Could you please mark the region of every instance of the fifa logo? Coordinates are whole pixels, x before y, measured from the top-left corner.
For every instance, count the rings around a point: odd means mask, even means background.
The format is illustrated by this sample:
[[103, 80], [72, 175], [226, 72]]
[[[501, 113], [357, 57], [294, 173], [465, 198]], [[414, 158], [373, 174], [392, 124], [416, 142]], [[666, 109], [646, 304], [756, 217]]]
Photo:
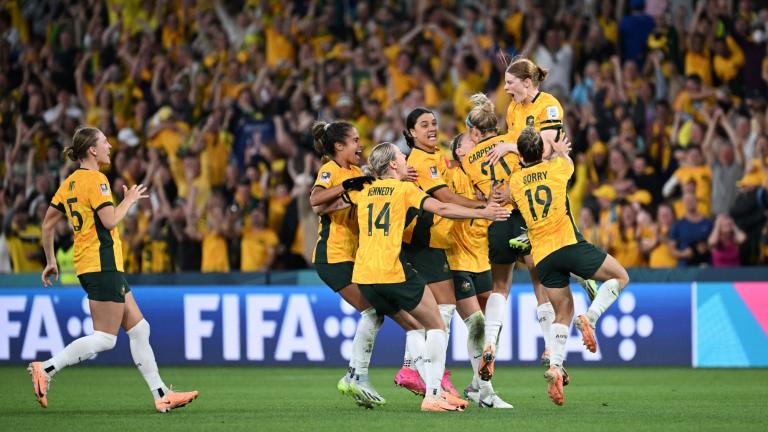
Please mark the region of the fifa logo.
[[632, 292], [623, 292], [618, 300], [618, 309], [622, 315], [618, 319], [613, 315], [605, 315], [599, 320], [600, 328], [603, 336], [608, 338], [621, 337], [622, 339], [618, 346], [620, 358], [625, 361], [630, 361], [634, 359], [637, 349], [635, 337], [646, 338], [652, 334], [654, 325], [652, 318], [646, 314], [636, 317], [631, 313], [635, 311], [636, 303], [636, 299]]

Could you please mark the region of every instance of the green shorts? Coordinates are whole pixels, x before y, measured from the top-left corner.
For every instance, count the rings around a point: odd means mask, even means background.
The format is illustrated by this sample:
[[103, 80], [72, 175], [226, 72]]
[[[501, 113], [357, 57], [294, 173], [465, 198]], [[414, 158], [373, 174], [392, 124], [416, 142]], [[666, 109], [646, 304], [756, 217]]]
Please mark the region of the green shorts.
[[524, 255], [520, 250], [510, 247], [509, 240], [518, 236], [523, 233], [527, 226], [519, 210], [513, 210], [508, 220], [491, 223], [488, 228], [489, 254], [489, 261], [493, 264], [514, 264], [518, 259]]
[[315, 263], [314, 265], [318, 275], [334, 292], [337, 292], [349, 285], [352, 284], [352, 278], [354, 263], [352, 262], [341, 262], [339, 263]]
[[487, 292], [492, 290], [492, 282], [491, 271], [490, 270], [479, 273], [460, 271], [452, 271], [456, 299], [460, 300], [472, 297], [482, 293]]
[[591, 279], [601, 266], [605, 260], [607, 253], [588, 242], [584, 240], [580, 240], [579, 242], [562, 248], [550, 254], [540, 261], [536, 266], [536, 272], [542, 284], [548, 288], [561, 288], [569, 286], [571, 272], [584, 279]]
[[406, 281], [397, 283], [373, 284], [359, 284], [360, 291], [376, 310], [380, 314], [392, 314], [402, 310], [409, 312], [416, 308], [419, 304], [423, 296], [426, 283], [416, 271], [414, 271], [411, 265], [407, 263], [403, 265], [406, 278]]
[[103, 272], [96, 272], [86, 273], [78, 275], [81, 285], [87, 293], [88, 299], [96, 301], [103, 301], [124, 303], [126, 294], [131, 291], [124, 277], [123, 272], [115, 271], [105, 271]]
[[429, 284], [452, 279], [452, 275], [449, 267], [445, 250], [427, 247], [421, 247], [403, 244], [402, 249], [405, 253], [406, 259], [418, 273], [422, 280]]

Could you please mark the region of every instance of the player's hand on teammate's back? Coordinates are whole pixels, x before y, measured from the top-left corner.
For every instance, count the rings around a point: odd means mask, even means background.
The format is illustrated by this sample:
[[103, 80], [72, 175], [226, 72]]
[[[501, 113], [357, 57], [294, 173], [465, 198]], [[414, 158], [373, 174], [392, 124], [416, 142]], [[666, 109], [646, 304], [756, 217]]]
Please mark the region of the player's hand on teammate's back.
[[502, 206], [511, 203], [511, 195], [508, 183], [503, 181], [494, 183], [491, 192], [491, 202], [495, 203]]
[[41, 279], [44, 287], [48, 287], [52, 286], [52, 282], [48, 278], [52, 276], [54, 281], [58, 281], [59, 277], [58, 269], [56, 262], [51, 264], [47, 264], [45, 268], [42, 273]]
[[150, 196], [146, 193], [147, 187], [142, 184], [138, 184], [128, 188], [123, 184], [124, 201], [128, 201], [130, 204], [134, 204], [139, 200], [144, 198], [148, 198]]
[[495, 203], [491, 203], [482, 210], [485, 218], [494, 221], [501, 221], [506, 220], [510, 217], [510, 212], [507, 208], [502, 207]]
[[369, 184], [373, 182], [375, 178], [371, 176], [358, 176], [360, 177], [355, 177], [347, 179], [342, 182], [342, 185], [345, 191], [354, 190], [361, 191], [364, 187], [365, 184]]
[[512, 152], [517, 153], [517, 148], [516, 144], [510, 143], [498, 142], [493, 148], [486, 156], [486, 161], [491, 165], [495, 165], [502, 157], [508, 153]]
[[418, 177], [418, 172], [414, 167], [408, 166], [407, 167], [407, 175], [405, 179], [406, 181], [415, 182], [417, 181]]
[[572, 146], [570, 141], [565, 134], [561, 134], [559, 139], [552, 144], [552, 148], [554, 153], [561, 155], [567, 155], [570, 153]]

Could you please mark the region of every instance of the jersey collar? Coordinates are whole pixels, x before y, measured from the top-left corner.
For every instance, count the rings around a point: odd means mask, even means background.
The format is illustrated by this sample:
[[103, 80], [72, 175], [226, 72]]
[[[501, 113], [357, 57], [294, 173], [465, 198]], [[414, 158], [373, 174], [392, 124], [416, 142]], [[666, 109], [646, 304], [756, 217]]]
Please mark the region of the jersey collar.
[[540, 91], [538, 91], [536, 95], [532, 98], [531, 103], [535, 103], [537, 99], [538, 99], [542, 92]]

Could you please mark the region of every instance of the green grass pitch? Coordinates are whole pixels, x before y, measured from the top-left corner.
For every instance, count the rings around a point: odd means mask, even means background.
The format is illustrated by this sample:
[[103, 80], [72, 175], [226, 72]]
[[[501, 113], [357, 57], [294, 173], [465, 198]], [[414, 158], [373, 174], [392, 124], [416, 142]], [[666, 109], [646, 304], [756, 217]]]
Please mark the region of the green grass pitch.
[[[49, 392], [49, 409], [41, 409], [34, 398], [30, 381], [24, 367], [0, 367], [0, 430], [17, 431], [33, 430], [78, 431], [98, 430], [209, 431], [213, 430], [290, 431], [446, 431], [560, 430], [589, 432], [602, 431], [672, 430], [676, 431], [727, 430], [733, 431], [768, 430], [764, 415], [767, 405], [768, 369], [728, 370], [697, 370], [682, 368], [569, 368], [573, 383], [566, 388], [566, 405], [558, 408], [547, 399], [543, 368], [514, 368], [501, 365], [493, 383], [500, 395], [516, 407], [512, 410], [482, 410], [472, 406], [463, 413], [426, 414], [419, 411], [420, 399], [391, 383], [396, 369], [374, 368], [371, 373], [371, 379], [388, 402], [384, 407], [368, 410], [359, 407], [335, 390], [336, 382], [344, 371], [340, 368], [192, 367], [160, 369], [167, 384], [175, 384], [183, 390], [198, 389], [202, 395], [190, 405], [167, 414], [155, 413], [151, 395], [135, 368], [78, 366], [65, 370], [56, 377]], [[454, 375], [454, 384], [462, 388], [470, 377], [468, 368], [460, 368]]]

